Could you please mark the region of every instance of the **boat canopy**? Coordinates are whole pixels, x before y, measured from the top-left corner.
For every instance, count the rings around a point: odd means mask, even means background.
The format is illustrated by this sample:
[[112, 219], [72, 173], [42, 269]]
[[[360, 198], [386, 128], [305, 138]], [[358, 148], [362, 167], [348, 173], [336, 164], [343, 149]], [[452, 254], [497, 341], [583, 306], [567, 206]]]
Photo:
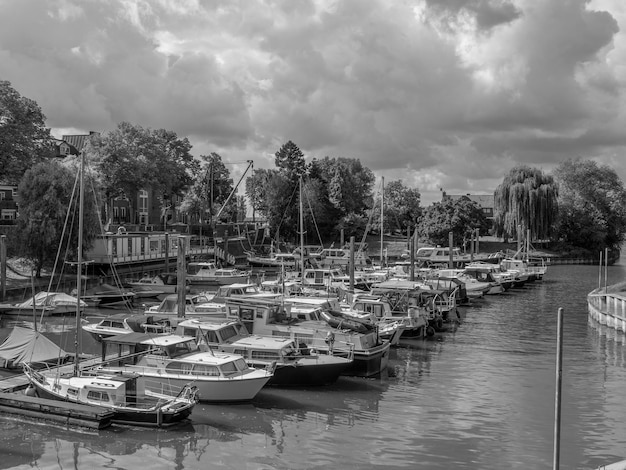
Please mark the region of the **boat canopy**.
[[0, 346], [0, 367], [5, 368], [20, 368], [24, 363], [45, 362], [50, 362], [55, 361], [64, 362], [72, 356], [66, 352], [41, 333], [29, 328], [16, 326], [11, 333]]

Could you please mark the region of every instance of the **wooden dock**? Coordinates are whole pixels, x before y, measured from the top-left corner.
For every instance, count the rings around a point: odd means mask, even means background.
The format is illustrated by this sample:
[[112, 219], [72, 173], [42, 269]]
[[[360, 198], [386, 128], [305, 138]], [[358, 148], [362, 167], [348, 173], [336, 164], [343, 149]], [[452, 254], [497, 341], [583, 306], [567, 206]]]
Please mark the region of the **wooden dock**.
[[114, 412], [105, 408], [88, 405], [84, 405], [61, 401], [28, 396], [21, 393], [0, 393], [0, 412], [48, 421], [69, 426], [76, 426], [94, 429], [104, 429], [112, 424]]
[[[112, 424], [114, 412], [105, 408], [91, 405], [84, 405], [58, 400], [53, 400], [24, 395], [24, 390], [28, 388], [29, 382], [25, 374], [19, 373], [0, 379], [0, 413], [24, 416], [64, 425], [95, 429], [104, 429]], [[59, 374], [72, 372], [74, 368], [74, 362], [51, 368], [57, 369]], [[99, 357], [82, 359], [80, 363], [82, 367], [92, 365], [102, 361]]]

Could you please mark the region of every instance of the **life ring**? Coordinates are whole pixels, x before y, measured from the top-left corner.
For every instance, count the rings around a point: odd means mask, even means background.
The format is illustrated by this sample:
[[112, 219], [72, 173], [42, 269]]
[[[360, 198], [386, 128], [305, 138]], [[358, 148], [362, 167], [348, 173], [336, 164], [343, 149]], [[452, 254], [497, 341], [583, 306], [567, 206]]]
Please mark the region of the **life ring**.
[[426, 329], [426, 335], [427, 337], [431, 337], [434, 336], [435, 332], [435, 330], [432, 326], [428, 326]]
[[126, 233], [126, 228], [122, 226], [120, 226], [117, 231], [117, 234], [122, 234]]

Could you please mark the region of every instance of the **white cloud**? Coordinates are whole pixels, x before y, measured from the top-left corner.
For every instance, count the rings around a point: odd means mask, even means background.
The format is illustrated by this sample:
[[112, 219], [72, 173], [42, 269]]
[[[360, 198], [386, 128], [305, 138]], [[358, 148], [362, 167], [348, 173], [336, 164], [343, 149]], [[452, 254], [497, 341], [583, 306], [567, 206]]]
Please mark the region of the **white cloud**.
[[0, 0], [0, 78], [10, 81], [21, 94], [38, 101], [52, 129], [112, 130], [122, 120], [152, 128], [167, 128], [192, 141], [195, 155], [217, 152], [230, 161], [255, 160], [255, 167], [273, 166], [273, 155], [287, 139], [296, 142], [308, 158], [339, 157], [357, 158], [378, 174], [418, 186], [426, 204], [440, 198], [439, 187], [450, 192], [491, 192], [512, 166], [524, 163], [548, 169], [568, 157], [594, 158], [612, 164], [626, 178], [622, 163], [626, 69], [626, 4], [616, 0], [551, 0], [545, 3], [528, 0], [410, 0], [402, 3], [379, 0], [313, 0], [294, 2], [244, 0], [211, 2], [35, 0]]

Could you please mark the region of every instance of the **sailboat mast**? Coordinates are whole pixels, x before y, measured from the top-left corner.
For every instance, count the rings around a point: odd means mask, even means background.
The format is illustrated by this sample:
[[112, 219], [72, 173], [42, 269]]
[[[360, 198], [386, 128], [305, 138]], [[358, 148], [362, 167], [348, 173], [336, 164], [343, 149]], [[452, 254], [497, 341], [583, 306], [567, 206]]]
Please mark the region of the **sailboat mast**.
[[81, 151], [80, 156], [79, 183], [79, 216], [78, 237], [77, 270], [77, 293], [76, 316], [75, 345], [74, 375], [78, 377], [79, 373], [80, 330], [81, 294], [82, 270], [83, 237], [84, 215], [84, 206], [83, 202], [84, 194], [84, 186], [83, 182], [84, 178], [84, 156]]
[[300, 174], [299, 185], [299, 214], [300, 236], [300, 254], [301, 276], [301, 282], [304, 283], [304, 233], [303, 210], [303, 202], [302, 195], [303, 197], [302, 184], [302, 177]]
[[381, 216], [380, 233], [380, 264], [383, 268], [383, 254], [384, 220], [384, 177], [381, 177], [381, 211], [380, 218]]

